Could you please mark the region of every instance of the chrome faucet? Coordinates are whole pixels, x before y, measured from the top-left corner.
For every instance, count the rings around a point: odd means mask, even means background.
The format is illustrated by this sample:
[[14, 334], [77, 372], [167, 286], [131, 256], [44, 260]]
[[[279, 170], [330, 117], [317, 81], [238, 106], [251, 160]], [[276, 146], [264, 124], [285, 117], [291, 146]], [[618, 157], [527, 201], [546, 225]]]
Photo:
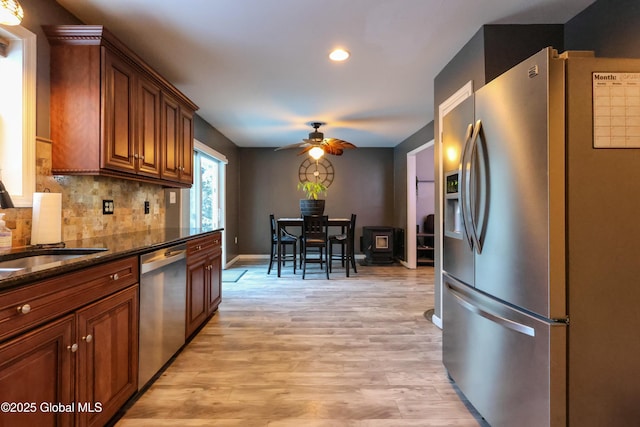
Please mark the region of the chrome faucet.
[[6, 209], [7, 208], [14, 208], [14, 205], [11, 199], [9, 193], [0, 179], [0, 208]]

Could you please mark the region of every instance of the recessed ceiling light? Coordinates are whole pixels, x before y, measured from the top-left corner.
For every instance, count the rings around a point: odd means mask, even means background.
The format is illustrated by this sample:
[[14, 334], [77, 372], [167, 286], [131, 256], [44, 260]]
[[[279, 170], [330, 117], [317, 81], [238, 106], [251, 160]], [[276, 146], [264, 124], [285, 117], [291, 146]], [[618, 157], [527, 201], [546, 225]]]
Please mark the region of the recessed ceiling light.
[[340, 48], [334, 50], [329, 54], [329, 58], [334, 61], [343, 61], [349, 58], [350, 54], [347, 50]]

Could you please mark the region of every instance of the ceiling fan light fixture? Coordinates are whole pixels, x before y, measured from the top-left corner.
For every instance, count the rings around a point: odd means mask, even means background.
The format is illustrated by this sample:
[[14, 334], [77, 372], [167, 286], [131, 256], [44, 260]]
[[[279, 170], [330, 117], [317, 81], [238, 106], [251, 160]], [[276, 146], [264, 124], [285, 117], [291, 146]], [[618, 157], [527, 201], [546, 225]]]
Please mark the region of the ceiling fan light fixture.
[[347, 60], [350, 56], [350, 52], [346, 50], [341, 48], [338, 48], [334, 50], [329, 54], [329, 57], [332, 61], [339, 62]]
[[316, 160], [317, 160], [324, 155], [324, 151], [321, 147], [317, 146], [315, 146], [309, 150], [309, 155]]
[[24, 16], [23, 10], [21, 6], [17, 0], [0, 0], [0, 24], [15, 26], [20, 24]]

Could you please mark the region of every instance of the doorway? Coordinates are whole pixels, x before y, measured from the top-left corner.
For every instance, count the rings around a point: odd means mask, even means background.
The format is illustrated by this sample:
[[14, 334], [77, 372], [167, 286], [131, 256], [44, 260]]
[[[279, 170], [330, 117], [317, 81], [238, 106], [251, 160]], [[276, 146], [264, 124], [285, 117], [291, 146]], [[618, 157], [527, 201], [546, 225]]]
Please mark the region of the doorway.
[[[417, 250], [417, 224], [422, 230], [423, 224], [423, 217], [429, 213], [434, 212], [421, 212], [429, 208], [424, 206], [427, 199], [432, 198], [432, 206], [434, 209], [435, 195], [433, 158], [434, 139], [425, 144], [407, 153], [407, 231], [406, 235], [407, 249], [407, 259], [405, 265], [408, 268], [413, 269], [417, 268], [418, 263]], [[424, 164], [418, 160], [423, 156], [428, 155], [429, 151], [432, 159], [431, 166], [431, 170], [423, 170], [418, 165]], [[420, 205], [421, 214], [419, 219], [418, 210]]]

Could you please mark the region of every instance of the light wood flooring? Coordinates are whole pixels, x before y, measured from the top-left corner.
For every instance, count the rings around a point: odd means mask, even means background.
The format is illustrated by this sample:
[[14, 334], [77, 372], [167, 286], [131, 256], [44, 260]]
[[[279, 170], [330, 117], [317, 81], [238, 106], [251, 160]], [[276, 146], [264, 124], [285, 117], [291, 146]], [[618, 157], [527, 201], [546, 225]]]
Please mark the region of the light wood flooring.
[[319, 270], [319, 265], [310, 266], [303, 282], [300, 271], [294, 276], [288, 264], [279, 279], [274, 271], [268, 276], [266, 261], [235, 264], [232, 268], [248, 270], [237, 283], [223, 283], [223, 299], [218, 312], [151, 387], [126, 413], [116, 425], [120, 427], [155, 426], [312, 426], [400, 427], [405, 426], [472, 426], [485, 425], [472, 408], [467, 408], [448, 378], [441, 361], [441, 331], [424, 317], [424, 312], [433, 307], [433, 267], [426, 267], [410, 270], [400, 266], [358, 266], [358, 273], [346, 278], [343, 269], [336, 266], [329, 281]]

